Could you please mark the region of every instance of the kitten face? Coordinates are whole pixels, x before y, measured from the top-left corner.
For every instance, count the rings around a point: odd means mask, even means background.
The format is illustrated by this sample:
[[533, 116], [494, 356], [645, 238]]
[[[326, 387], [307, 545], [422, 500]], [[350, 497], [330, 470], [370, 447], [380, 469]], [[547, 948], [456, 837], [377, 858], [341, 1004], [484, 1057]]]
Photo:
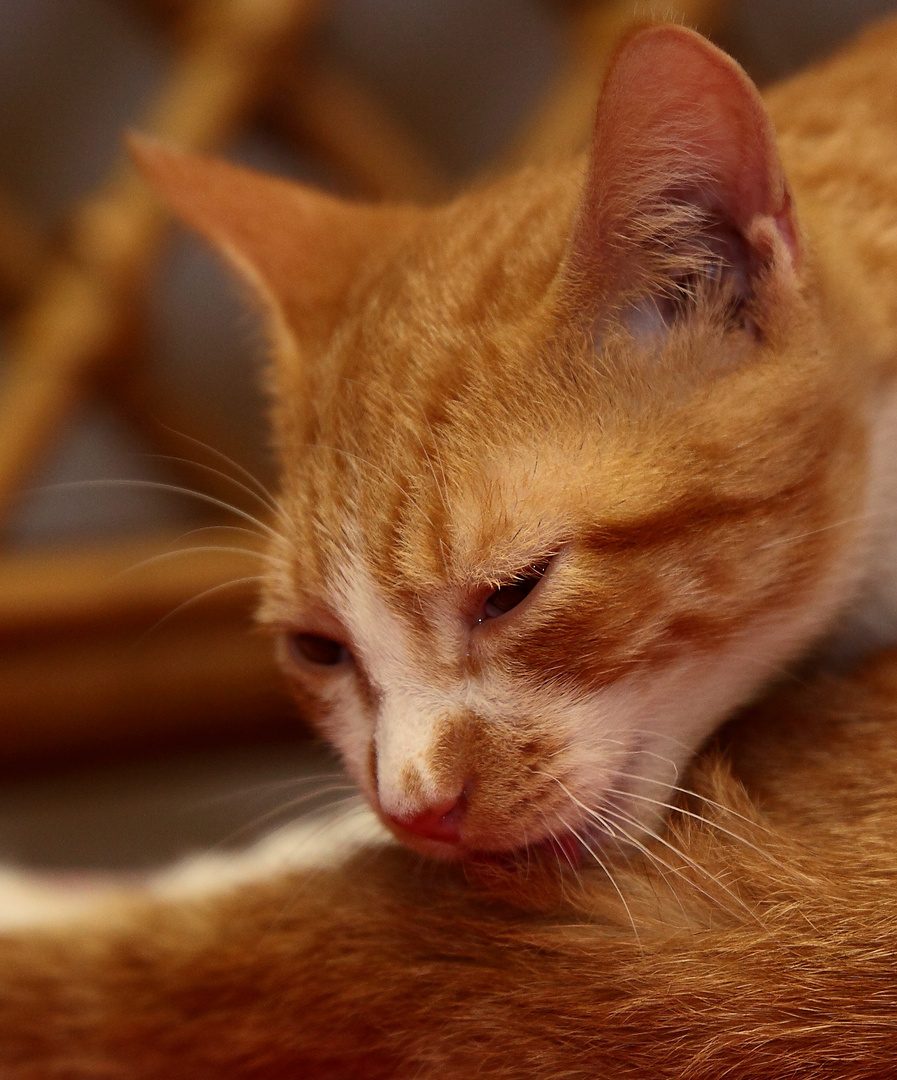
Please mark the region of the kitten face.
[[360, 207], [226, 165], [143, 147], [143, 166], [181, 214], [229, 255], [263, 300], [273, 329], [273, 421], [282, 464], [281, 519], [261, 618], [279, 632], [283, 668], [308, 714], [342, 754], [373, 806], [406, 842], [441, 856], [514, 849], [556, 838], [563, 852], [611, 836], [634, 839], [659, 816], [680, 770], [704, 737], [818, 637], [849, 590], [866, 461], [860, 391], [836, 327], [825, 324], [825, 298], [802, 246], [768, 118], [753, 87], [734, 63], [688, 30], [662, 26], [636, 35], [622, 48], [608, 80], [588, 161], [519, 175], [434, 210]]
[[[576, 326], [553, 284], [563, 256], [557, 217], [573, 186], [553, 180], [553, 195], [497, 229], [498, 206], [521, 201], [513, 183], [427, 217], [355, 293], [352, 312], [313, 363], [302, 362], [305, 394], [280, 393], [277, 417], [284, 453], [282, 572], [271, 577], [263, 618], [281, 628], [283, 668], [324, 735], [337, 746], [371, 802], [406, 841], [439, 855], [515, 848], [556, 836], [636, 835], [656, 819], [681, 768], [708, 733], [803, 647], [842, 599], [848, 536], [828, 524], [851, 515], [858, 485], [845, 482], [861, 456], [861, 441], [843, 393], [827, 388], [812, 315], [795, 295], [770, 304], [764, 341], [728, 322], [711, 303], [695, 309], [658, 344], [609, 328], [600, 344]], [[524, 229], [541, 241], [526, 261], [507, 239]], [[330, 652], [313, 638], [330, 639], [344, 648]], [[532, 295], [508, 297], [525, 279]]]

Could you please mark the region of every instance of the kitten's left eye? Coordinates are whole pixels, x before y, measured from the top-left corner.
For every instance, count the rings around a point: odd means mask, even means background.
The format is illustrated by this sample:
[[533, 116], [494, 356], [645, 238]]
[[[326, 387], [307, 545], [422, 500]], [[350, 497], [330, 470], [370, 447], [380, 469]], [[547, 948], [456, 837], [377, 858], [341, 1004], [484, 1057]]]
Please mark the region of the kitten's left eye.
[[544, 575], [548, 567], [548, 561], [533, 564], [525, 570], [516, 575], [512, 581], [498, 588], [486, 599], [483, 609], [483, 615], [481, 621], [500, 617], [519, 605], [532, 591]]
[[322, 666], [335, 666], [346, 662], [352, 657], [348, 649], [338, 641], [319, 635], [295, 632], [287, 634], [286, 638], [288, 651], [294, 658]]

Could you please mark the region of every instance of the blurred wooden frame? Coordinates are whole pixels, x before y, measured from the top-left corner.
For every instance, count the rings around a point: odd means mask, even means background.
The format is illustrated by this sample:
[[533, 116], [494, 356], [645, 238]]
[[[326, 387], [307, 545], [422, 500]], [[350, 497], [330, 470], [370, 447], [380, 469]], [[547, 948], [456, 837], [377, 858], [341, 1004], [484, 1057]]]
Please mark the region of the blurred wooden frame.
[[[267, 642], [249, 633], [254, 592], [251, 580], [255, 565], [238, 554], [212, 550], [186, 559], [152, 557], [172, 551], [175, 537], [149, 537], [80, 550], [0, 555], [0, 758], [87, 746], [265, 729], [289, 716]], [[142, 287], [164, 244], [167, 223], [164, 212], [123, 156], [97, 190], [73, 212], [62, 244], [51, 246], [0, 191], [0, 302], [9, 322], [9, 359], [0, 373], [0, 523], [81, 401], [103, 394], [163, 452], [181, 458], [184, 444], [170, 433], [179, 429], [227, 453], [228, 434], [191, 404], [189, 414], [170, 389], [153, 381], [129, 337], [139, 323]], [[450, 193], [451, 184], [390, 113], [339, 61], [314, 45], [313, 29], [327, 13], [326, 0], [131, 0], [171, 38], [176, 57], [170, 75], [137, 128], [188, 148], [211, 151], [261, 115], [274, 123], [286, 138], [314, 152], [343, 182], [369, 198], [433, 201]], [[513, 143], [505, 164], [563, 156], [585, 142], [603, 69], [617, 33], [634, 16], [677, 17], [706, 31], [713, 29], [717, 0], [678, 0], [654, 4], [585, 0], [553, 5], [568, 27], [568, 58], [537, 115]], [[234, 503], [234, 486], [208, 471], [202, 486]], [[141, 641], [142, 632], [177, 608], [177, 615]]]

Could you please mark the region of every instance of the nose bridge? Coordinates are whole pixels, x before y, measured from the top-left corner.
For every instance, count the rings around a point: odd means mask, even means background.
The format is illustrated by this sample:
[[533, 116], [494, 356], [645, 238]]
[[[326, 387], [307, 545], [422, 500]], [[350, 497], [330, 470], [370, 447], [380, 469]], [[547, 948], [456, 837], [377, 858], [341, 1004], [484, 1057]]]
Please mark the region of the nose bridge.
[[447, 724], [451, 724], [455, 712], [450, 701], [435, 696], [393, 692], [384, 695], [375, 727], [374, 738], [376, 753], [378, 794], [382, 808], [389, 814], [417, 813], [421, 808], [456, 798], [460, 795], [464, 782], [464, 777], [442, 767], [438, 750], [443, 732]]
[[417, 815], [424, 809], [431, 811], [458, 799], [462, 789], [452, 790], [454, 781], [434, 765], [434, 747], [445, 722], [457, 709], [464, 687], [457, 665], [458, 643], [446, 628], [448, 623], [428, 609], [426, 624], [412, 618], [379, 587], [361, 563], [341, 570], [342, 617], [349, 628], [369, 692], [365, 694], [367, 708], [374, 721], [369, 761], [382, 811], [391, 816]]

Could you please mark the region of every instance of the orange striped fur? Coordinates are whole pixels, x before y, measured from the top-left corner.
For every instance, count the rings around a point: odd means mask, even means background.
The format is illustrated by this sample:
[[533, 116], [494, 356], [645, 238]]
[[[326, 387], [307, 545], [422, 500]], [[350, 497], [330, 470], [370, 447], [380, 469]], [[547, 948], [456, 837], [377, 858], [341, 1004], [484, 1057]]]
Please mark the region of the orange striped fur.
[[[283, 463], [282, 504], [262, 618], [278, 630], [286, 675], [390, 828], [413, 848], [460, 860], [438, 864], [387, 842], [356, 852], [360, 818], [302, 829], [304, 867], [279, 872], [253, 854], [236, 889], [200, 865], [60, 926], [0, 935], [0, 1076], [11, 1080], [379, 1078], [614, 1080], [877, 1080], [894, 1074], [897, 929], [893, 840], [897, 823], [897, 653], [886, 654], [855, 676], [810, 672], [739, 718], [690, 760], [725, 717], [802, 658], [843, 660], [894, 636], [897, 589], [894, 357], [897, 353], [897, 21], [870, 33], [849, 51], [760, 99], [738, 67], [681, 28], [646, 29], [624, 42], [604, 92], [590, 156], [563, 169], [530, 170], [435, 209], [361, 207], [227, 165], [141, 144], [141, 163], [179, 212], [227, 253], [262, 298], [272, 329], [273, 420]], [[679, 765], [692, 765], [675, 798]]]
[[[273, 416], [282, 463], [282, 517], [262, 617], [295, 643], [310, 634], [345, 647], [343, 663], [321, 664], [283, 648], [286, 673], [376, 808], [404, 839], [426, 851], [448, 856], [532, 845], [552, 836], [602, 844], [607, 833], [634, 837], [651, 824], [677, 771], [719, 722], [847, 620], [845, 607], [860, 604], [852, 626], [875, 617], [878, 639], [891, 636], [895, 613], [879, 603], [888, 585], [867, 580], [879, 554], [869, 522], [895, 497], [881, 468], [893, 422], [876, 414], [889, 404], [897, 322], [889, 292], [897, 257], [886, 226], [897, 215], [897, 188], [884, 198], [880, 176], [897, 168], [897, 121], [877, 87], [897, 85], [897, 28], [889, 24], [828, 65], [795, 80], [769, 97], [785, 168], [766, 109], [743, 71], [703, 39], [679, 27], [648, 27], [625, 40], [608, 77], [588, 160], [514, 175], [435, 210], [358, 206], [227, 165], [147, 145], [137, 151], [144, 168], [180, 214], [230, 255], [263, 297], [273, 328]], [[529, 566], [550, 565], [525, 601], [499, 618], [484, 618], [484, 602]], [[440, 826], [402, 827], [439, 818], [460, 823], [445, 843]]]

